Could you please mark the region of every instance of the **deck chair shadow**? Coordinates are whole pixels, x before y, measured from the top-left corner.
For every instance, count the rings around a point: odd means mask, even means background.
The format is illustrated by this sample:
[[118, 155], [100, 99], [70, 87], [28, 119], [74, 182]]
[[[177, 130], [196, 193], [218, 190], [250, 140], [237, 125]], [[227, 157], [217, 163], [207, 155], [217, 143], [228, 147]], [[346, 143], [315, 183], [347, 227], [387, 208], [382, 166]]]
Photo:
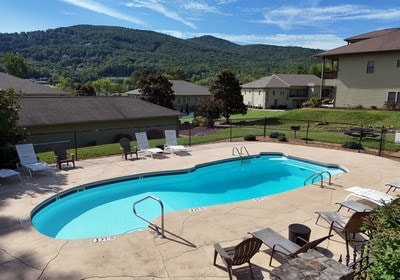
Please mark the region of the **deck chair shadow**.
[[330, 224], [329, 231], [330, 236], [333, 230], [339, 234], [345, 240], [346, 246], [346, 259], [348, 263], [350, 256], [350, 248], [349, 250], [350, 243], [365, 241], [365, 239], [357, 240], [356, 238], [356, 234], [363, 234], [368, 235], [362, 227], [366, 222], [372, 211], [354, 212], [349, 218], [343, 216], [336, 211], [332, 212], [315, 212], [319, 215], [316, 221], [316, 225], [321, 217], [325, 221]]
[[219, 243], [214, 244], [214, 261], [213, 263], [216, 267], [216, 260], [218, 255], [220, 255], [223, 261], [227, 268], [229, 276], [229, 279], [232, 279], [232, 266], [238, 266], [243, 264], [248, 263], [252, 279], [254, 278], [252, 270], [250, 261], [253, 256], [258, 252], [263, 242], [257, 238], [253, 237], [244, 240], [240, 243], [238, 245], [224, 248], [223, 249]]
[[164, 131], [165, 135], [166, 143], [165, 142], [164, 149], [165, 151], [169, 151], [173, 154], [177, 152], [187, 152], [187, 149], [182, 145], [178, 145], [177, 141], [176, 132], [175, 130], [166, 130]]
[[59, 170], [61, 170], [62, 164], [64, 163], [68, 165], [71, 163], [73, 164], [73, 168], [75, 168], [75, 155], [67, 152], [66, 147], [62, 144], [56, 144], [53, 148], [54, 156], [56, 160]]
[[309, 242], [299, 237], [295, 240], [300, 239], [305, 245], [301, 246], [294, 242], [284, 237], [280, 234], [270, 228], [266, 228], [250, 232], [251, 235], [260, 239], [266, 245], [271, 249], [271, 255], [269, 265], [270, 267], [274, 258], [278, 259], [289, 260], [296, 257], [298, 254], [307, 252], [308, 250], [313, 249], [321, 243], [330, 237], [330, 235], [325, 236], [314, 240]]
[[32, 177], [33, 172], [44, 171], [50, 170], [52, 168], [45, 162], [39, 162], [36, 156], [34, 149], [33, 144], [29, 143], [30, 144], [19, 144], [15, 146], [17, 151], [20, 162], [20, 165], [25, 168], [29, 171], [30, 177]]
[[122, 154], [123, 158], [124, 157], [126, 161], [129, 154], [132, 158], [133, 153], [134, 154], [136, 155], [136, 158], [138, 158], [137, 149], [136, 147], [132, 147], [128, 138], [126, 138], [124, 137], [119, 140], [120, 147]]
[[138, 151], [143, 153], [147, 155], [150, 155], [153, 159], [153, 155], [165, 152], [161, 149], [159, 148], [151, 148], [149, 143], [148, 140], [146, 132], [136, 132], [135, 135], [137, 141]]

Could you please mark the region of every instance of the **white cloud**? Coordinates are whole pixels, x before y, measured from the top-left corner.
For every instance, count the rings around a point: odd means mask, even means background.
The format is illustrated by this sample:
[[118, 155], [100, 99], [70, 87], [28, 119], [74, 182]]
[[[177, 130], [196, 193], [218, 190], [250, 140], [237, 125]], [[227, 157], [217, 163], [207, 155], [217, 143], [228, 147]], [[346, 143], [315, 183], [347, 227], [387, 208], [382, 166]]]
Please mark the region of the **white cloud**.
[[60, 0], [62, 1], [73, 5], [79, 7], [92, 11], [112, 17], [116, 18], [137, 24], [142, 25], [146, 25], [146, 23], [140, 19], [137, 18], [132, 16], [128, 15], [122, 13], [97, 2], [88, 0]]
[[194, 11], [202, 13], [220, 13], [217, 8], [209, 5], [205, 3], [193, 2], [189, 2], [185, 4], [184, 3], [184, 8], [188, 10]]
[[294, 26], [307, 27], [317, 27], [322, 23], [324, 26], [349, 20], [367, 20], [369, 19], [384, 20], [398, 19], [400, 15], [400, 9], [390, 9], [386, 10], [382, 9], [374, 9], [361, 5], [341, 5], [337, 6], [317, 7], [302, 8], [292, 6], [290, 7], [282, 7], [275, 9], [265, 9], [263, 12], [264, 19], [257, 22], [280, 26], [283, 29], [290, 29]]
[[155, 0], [135, 0], [125, 4], [125, 5], [129, 7], [142, 8], [147, 8], [151, 10], [159, 13], [165, 16], [181, 23], [194, 29], [198, 28], [191, 22], [187, 20], [182, 17], [176, 12], [172, 10], [167, 8], [166, 6], [161, 4], [161, 1]]

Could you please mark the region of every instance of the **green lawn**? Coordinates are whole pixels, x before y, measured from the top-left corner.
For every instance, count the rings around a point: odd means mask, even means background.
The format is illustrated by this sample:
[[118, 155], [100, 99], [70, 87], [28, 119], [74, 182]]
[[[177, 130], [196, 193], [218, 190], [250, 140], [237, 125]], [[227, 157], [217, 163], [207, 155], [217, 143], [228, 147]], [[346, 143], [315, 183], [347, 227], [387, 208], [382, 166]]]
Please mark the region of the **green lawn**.
[[[400, 150], [400, 145], [394, 144], [394, 129], [400, 129], [400, 116], [398, 111], [369, 110], [350, 110], [322, 109], [303, 109], [284, 111], [260, 110], [249, 109], [246, 115], [233, 115], [231, 118], [232, 124], [232, 128], [228, 127], [213, 134], [191, 137], [190, 142], [191, 145], [203, 144], [232, 138], [239, 138], [248, 135], [264, 136], [264, 123], [266, 120], [266, 136], [268, 137], [271, 132], [277, 131], [285, 134], [288, 139], [294, 138], [294, 131], [290, 130], [292, 125], [300, 125], [301, 129], [296, 134], [296, 138], [301, 139], [306, 138], [306, 132], [308, 129], [308, 140], [313, 141], [342, 144], [348, 141], [359, 141], [359, 139], [345, 135], [343, 132], [355, 125], [372, 126], [376, 127], [378, 132], [380, 127], [384, 126], [392, 130], [387, 134], [386, 141], [384, 148], [389, 151], [396, 151]], [[79, 159], [83, 159], [120, 154], [119, 144], [115, 144], [101, 145], [82, 148], [78, 149], [77, 154]], [[379, 137], [374, 138], [366, 138], [362, 140], [362, 146], [379, 150]], [[48, 152], [39, 154], [39, 159], [49, 162], [54, 162], [53, 153]], [[179, 137], [179, 144], [189, 146], [189, 138], [185, 137]], [[164, 144], [164, 139], [150, 140], [151, 146]], [[74, 149], [69, 151], [75, 153]], [[319, 124], [324, 121], [324, 125]], [[136, 145], [133, 140], [132, 145]]]

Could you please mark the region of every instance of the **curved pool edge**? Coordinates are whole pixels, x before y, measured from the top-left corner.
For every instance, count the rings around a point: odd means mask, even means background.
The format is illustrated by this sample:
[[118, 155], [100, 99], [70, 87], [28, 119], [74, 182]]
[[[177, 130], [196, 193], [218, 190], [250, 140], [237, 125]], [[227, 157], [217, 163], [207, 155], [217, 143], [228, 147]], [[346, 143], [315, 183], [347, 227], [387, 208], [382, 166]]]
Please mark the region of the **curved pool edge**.
[[[36, 213], [55, 201], [75, 193], [87, 190], [104, 185], [104, 184], [121, 182], [129, 180], [133, 180], [147, 178], [155, 176], [164, 175], [172, 175], [183, 174], [193, 172], [197, 169], [207, 166], [214, 165], [219, 163], [242, 160], [242, 157], [233, 157], [197, 164], [191, 167], [180, 169], [162, 171], [148, 172], [138, 174], [119, 177], [102, 180], [85, 184], [70, 188], [54, 195], [46, 199], [31, 210], [29, 218], [31, 220]], [[329, 168], [336, 168], [340, 169], [344, 171], [344, 173], [349, 173], [348, 169], [340, 165], [331, 163], [327, 163], [290, 155], [286, 153], [278, 152], [260, 152], [260, 153], [243, 157], [246, 159], [259, 158], [262, 156], [279, 156], [304, 162], [313, 164], [317, 164]]]

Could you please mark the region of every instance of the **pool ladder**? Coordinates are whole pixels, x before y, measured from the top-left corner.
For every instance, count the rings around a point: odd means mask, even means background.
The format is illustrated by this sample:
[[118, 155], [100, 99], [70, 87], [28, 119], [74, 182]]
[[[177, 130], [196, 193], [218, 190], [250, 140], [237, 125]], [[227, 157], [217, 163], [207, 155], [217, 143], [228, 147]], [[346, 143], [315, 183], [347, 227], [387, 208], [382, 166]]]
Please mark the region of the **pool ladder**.
[[235, 155], [235, 152], [237, 152], [237, 154], [243, 162], [243, 156], [246, 156], [246, 158], [250, 158], [249, 152], [248, 151], [246, 147], [245, 146], [241, 146], [240, 149], [240, 151], [238, 147], [234, 146], [232, 149], [232, 155]]
[[311, 185], [312, 184], [313, 184], [316, 178], [321, 177], [321, 186], [319, 187], [323, 188], [323, 183], [324, 177], [323, 179], [323, 174], [328, 174], [329, 181], [329, 185], [332, 185], [331, 178], [332, 176], [330, 172], [325, 170], [326, 171], [318, 172], [313, 174], [308, 178], [304, 181], [304, 186], [305, 186], [307, 181], [311, 179], [312, 179]]
[[[164, 238], [165, 237], [164, 232], [164, 206], [161, 200], [153, 196], [149, 195], [149, 196], [143, 198], [137, 201], [133, 204], [133, 213], [139, 218], [145, 221], [149, 224], [149, 227], [155, 231]], [[160, 234], [159, 228], [156, 224], [146, 219], [138, 214], [137, 215], [136, 207], [135, 207], [137, 204], [149, 199], [151, 199], [158, 202], [160, 206], [161, 212], [161, 232]]]

